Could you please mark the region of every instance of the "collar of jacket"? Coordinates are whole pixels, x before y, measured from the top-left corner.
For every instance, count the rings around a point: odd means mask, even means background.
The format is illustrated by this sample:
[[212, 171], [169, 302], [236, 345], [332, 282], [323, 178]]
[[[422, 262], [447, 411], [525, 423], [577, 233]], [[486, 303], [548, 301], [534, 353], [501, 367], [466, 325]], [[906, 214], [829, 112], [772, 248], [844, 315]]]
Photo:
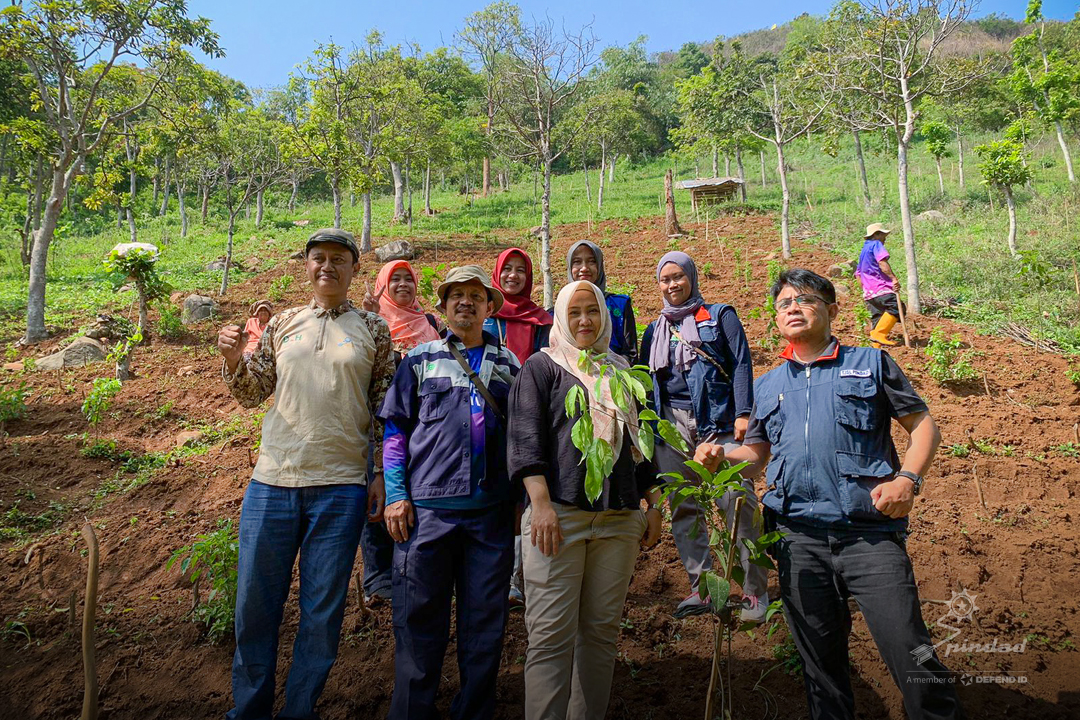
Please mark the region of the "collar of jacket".
[[[837, 359], [840, 345], [838, 339], [832, 336], [829, 344], [823, 353], [814, 362], [833, 360]], [[789, 343], [787, 347], [779, 354], [779, 357], [785, 360], [803, 365], [811, 364], [813, 363], [803, 363], [795, 357], [793, 346]]]
[[354, 309], [354, 307], [350, 300], [347, 300], [341, 304], [332, 308], [324, 308], [318, 305], [313, 297], [308, 306], [318, 318], [328, 314], [332, 319], [336, 319], [342, 315]]
[[[482, 331], [482, 338], [485, 346], [491, 346], [497, 349], [501, 347], [501, 344], [498, 338], [494, 335], [485, 330], [486, 331]], [[447, 345], [453, 340], [464, 348], [464, 342], [451, 330], [447, 327], [446, 336], [444, 341]]]

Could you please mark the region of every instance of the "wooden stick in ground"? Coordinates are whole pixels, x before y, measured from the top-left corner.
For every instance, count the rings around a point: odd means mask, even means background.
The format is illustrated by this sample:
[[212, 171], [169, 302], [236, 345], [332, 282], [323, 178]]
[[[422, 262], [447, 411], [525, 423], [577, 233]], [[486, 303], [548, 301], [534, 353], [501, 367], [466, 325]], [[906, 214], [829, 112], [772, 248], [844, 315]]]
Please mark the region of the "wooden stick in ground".
[[1075, 444], [1080, 447], [1080, 423], [1075, 423], [1073, 427]]
[[983, 491], [977, 473], [977, 464], [973, 464], [972, 473], [978, 495], [979, 500], [984, 510], [988, 509], [986, 503]]
[[87, 522], [82, 529], [82, 535], [88, 546], [88, 571], [84, 607], [82, 635], [82, 650], [84, 669], [84, 699], [81, 720], [98, 720], [98, 687], [95, 652], [95, 623], [98, 582], [98, 565], [99, 555], [97, 538], [91, 525]]
[[[718, 621], [714, 633], [714, 640], [713, 659], [705, 711], [705, 720], [713, 720], [713, 701], [719, 676], [719, 659], [721, 651], [724, 624]], [[741, 496], [736, 499], [733, 510], [734, 516], [731, 535], [732, 541], [727, 560], [725, 579], [730, 583], [733, 566], [735, 551], [737, 543], [739, 520], [743, 503], [745, 498]]]
[[906, 320], [906, 315], [903, 304], [898, 293], [894, 292], [895, 297], [897, 302], [897, 306], [903, 334], [905, 347], [910, 348], [911, 346]]

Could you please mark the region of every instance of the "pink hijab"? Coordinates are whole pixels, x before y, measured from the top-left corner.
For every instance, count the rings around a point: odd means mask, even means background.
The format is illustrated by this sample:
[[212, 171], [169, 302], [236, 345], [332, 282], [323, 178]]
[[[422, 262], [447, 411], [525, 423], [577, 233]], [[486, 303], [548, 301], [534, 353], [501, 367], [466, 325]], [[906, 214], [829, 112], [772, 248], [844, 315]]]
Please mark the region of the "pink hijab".
[[379, 315], [385, 319], [388, 324], [395, 349], [407, 351], [420, 344], [439, 339], [439, 335], [416, 300], [408, 307], [400, 305], [393, 299], [388, 288], [389, 281], [396, 270], [404, 268], [411, 274], [414, 284], [418, 284], [418, 277], [415, 271], [406, 260], [396, 260], [385, 264], [378, 274], [374, 292], [379, 299]]

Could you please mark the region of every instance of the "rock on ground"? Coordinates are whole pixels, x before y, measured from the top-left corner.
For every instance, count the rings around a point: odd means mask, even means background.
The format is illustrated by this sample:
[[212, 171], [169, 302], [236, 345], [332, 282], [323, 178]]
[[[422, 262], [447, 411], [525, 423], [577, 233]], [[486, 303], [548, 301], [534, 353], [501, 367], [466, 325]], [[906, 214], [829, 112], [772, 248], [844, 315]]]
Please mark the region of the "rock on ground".
[[840, 278], [851, 275], [853, 274], [857, 266], [857, 261], [852, 260], [834, 264], [828, 268], [827, 275], [831, 278]]
[[175, 448], [178, 449], [195, 445], [199, 443], [203, 438], [203, 433], [200, 431], [192, 430], [179, 433], [175, 438]]
[[209, 318], [218, 311], [218, 304], [211, 297], [194, 294], [189, 296], [184, 300], [182, 314], [182, 320], [183, 324], [191, 324]]
[[941, 212], [937, 210], [928, 210], [916, 215], [916, 221], [924, 221], [928, 220], [937, 221], [946, 219], [946, 216]]
[[414, 246], [406, 240], [398, 240], [386, 244], [375, 249], [375, 254], [378, 261], [383, 263], [395, 260], [412, 260], [415, 256]]
[[79, 367], [104, 361], [107, 354], [105, 347], [101, 342], [92, 338], [80, 337], [65, 348], [57, 352], [37, 360], [34, 366], [40, 370], [50, 370], [68, 367]]

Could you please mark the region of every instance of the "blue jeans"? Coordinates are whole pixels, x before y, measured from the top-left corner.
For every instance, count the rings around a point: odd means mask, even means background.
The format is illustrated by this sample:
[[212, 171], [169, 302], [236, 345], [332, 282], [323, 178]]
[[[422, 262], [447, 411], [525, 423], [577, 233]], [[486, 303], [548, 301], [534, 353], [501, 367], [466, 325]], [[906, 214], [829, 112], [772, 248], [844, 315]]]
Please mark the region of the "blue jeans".
[[238, 587], [235, 624], [236, 644], [232, 673], [234, 707], [227, 715], [228, 720], [270, 720], [273, 709], [279, 628], [292, 579], [293, 567], [299, 552], [300, 621], [293, 649], [293, 662], [287, 679], [285, 705], [277, 720], [318, 720], [315, 706], [337, 654], [347, 592], [366, 509], [366, 486], [353, 484], [298, 488], [272, 486], [251, 480], [243, 500], [239, 532]]
[[954, 678], [934, 653], [920, 663], [916, 659], [916, 649], [933, 644], [922, 616], [917, 588], [902, 533], [823, 528], [788, 522], [780, 518], [776, 527], [786, 535], [774, 546], [785, 613], [792, 636], [804, 664], [804, 681], [811, 719], [854, 720], [855, 716], [847, 642], [853, 624], [846, 598], [854, 597], [893, 679], [902, 692], [907, 717], [928, 720], [953, 720], [964, 717], [955, 692]]
[[452, 720], [487, 720], [494, 716], [496, 683], [508, 613], [507, 591], [513, 559], [513, 509], [501, 505], [489, 509], [464, 511], [415, 508], [417, 522], [408, 540], [395, 546], [392, 597], [395, 640], [395, 682], [389, 715], [390, 720], [429, 720], [437, 717], [435, 701], [450, 633], [451, 599], [456, 596], [458, 666], [461, 686], [449, 709]]
[[391, 571], [394, 543], [383, 522], [369, 522], [365, 520], [360, 543], [363, 560], [363, 590], [365, 595], [370, 597], [379, 594], [389, 597], [391, 590], [392, 575]]

